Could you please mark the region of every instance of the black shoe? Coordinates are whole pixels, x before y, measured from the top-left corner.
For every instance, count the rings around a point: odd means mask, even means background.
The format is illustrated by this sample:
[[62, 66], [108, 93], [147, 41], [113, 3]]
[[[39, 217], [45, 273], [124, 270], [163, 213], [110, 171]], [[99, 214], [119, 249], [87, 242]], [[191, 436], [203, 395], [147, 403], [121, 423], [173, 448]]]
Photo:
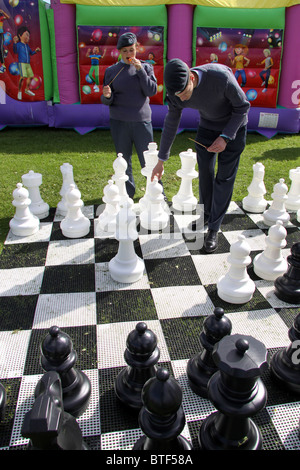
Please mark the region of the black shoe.
[[218, 231], [209, 229], [205, 237], [203, 246], [206, 253], [212, 253], [217, 250], [218, 246]]

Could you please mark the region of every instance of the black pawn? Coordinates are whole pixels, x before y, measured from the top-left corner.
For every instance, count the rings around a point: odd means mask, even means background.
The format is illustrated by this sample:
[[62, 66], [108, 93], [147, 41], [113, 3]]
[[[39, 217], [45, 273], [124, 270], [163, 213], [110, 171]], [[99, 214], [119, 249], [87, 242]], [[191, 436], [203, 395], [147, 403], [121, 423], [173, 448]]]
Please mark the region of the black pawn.
[[115, 392], [118, 398], [122, 403], [131, 408], [139, 411], [142, 406], [142, 401], [141, 397], [143, 386], [150, 378], [155, 376], [156, 366], [160, 356], [160, 352], [157, 346], [157, 337], [152, 331], [148, 329], [146, 323], [140, 321], [134, 330], [128, 335], [126, 343], [126, 349], [124, 355], [125, 360], [128, 365], [118, 375], [115, 382]]
[[72, 415], [76, 417], [80, 416], [86, 409], [89, 403], [91, 392], [91, 385], [87, 376], [81, 371], [74, 367], [77, 358], [77, 354], [74, 350], [72, 341], [69, 335], [60, 330], [57, 326], [51, 326], [49, 333], [45, 338], [41, 346], [42, 357], [41, 358], [41, 365], [46, 372], [51, 371], [56, 371], [60, 377], [62, 385], [64, 410]]
[[297, 394], [300, 394], [300, 313], [295, 317], [293, 325], [289, 330], [289, 337], [291, 344], [286, 348], [275, 353], [270, 362], [271, 377], [284, 388]]
[[274, 282], [275, 291], [275, 295], [280, 299], [288, 303], [296, 304], [300, 304], [300, 242], [296, 242], [298, 243], [294, 243], [291, 249], [291, 254], [287, 257], [288, 267], [287, 272], [281, 276], [278, 277]]
[[63, 408], [62, 392], [61, 381], [58, 373], [52, 371], [44, 374], [37, 387], [35, 401], [31, 410], [26, 413], [24, 419], [21, 432], [22, 436], [31, 439], [26, 450], [87, 450], [87, 447], [83, 441], [81, 431], [75, 417], [65, 412]]
[[182, 401], [182, 391], [177, 381], [171, 376], [167, 370], [159, 368], [156, 373], [156, 377], [149, 379], [145, 385], [142, 392], [143, 406], [139, 414], [139, 422], [141, 429], [145, 435], [140, 438], [133, 447], [133, 450], [168, 451], [175, 451], [192, 450], [191, 444], [180, 434], [185, 425], [185, 416], [181, 405]]
[[212, 357], [212, 352], [215, 345], [218, 342], [225, 336], [231, 334], [232, 326], [231, 322], [224, 314], [224, 310], [218, 307], [214, 309], [214, 313], [206, 318], [203, 324], [203, 330], [200, 336], [200, 342], [203, 348], [203, 350], [188, 361], [187, 368], [187, 375], [189, 384], [194, 393], [202, 397], [207, 398], [207, 387], [211, 376], [218, 370]]
[[242, 336], [238, 334], [224, 337], [214, 348], [213, 357], [219, 369], [211, 378], [208, 385], [208, 397], [218, 411], [211, 414], [202, 422], [198, 437], [201, 450], [260, 450], [262, 446], [262, 438], [259, 430], [251, 418], [255, 414], [265, 406], [267, 399], [267, 393], [260, 376], [268, 367], [267, 358], [267, 351], [263, 343], [249, 336]]

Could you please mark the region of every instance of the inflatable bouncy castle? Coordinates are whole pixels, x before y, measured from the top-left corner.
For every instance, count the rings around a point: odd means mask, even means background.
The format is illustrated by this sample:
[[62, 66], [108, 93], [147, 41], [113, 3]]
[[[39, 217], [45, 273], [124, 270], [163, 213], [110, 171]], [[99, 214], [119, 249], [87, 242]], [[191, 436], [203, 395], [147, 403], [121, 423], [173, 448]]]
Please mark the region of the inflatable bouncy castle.
[[[47, 0], [0, 0], [0, 129], [10, 126], [44, 126], [73, 129], [83, 134], [98, 128], [109, 128], [109, 110], [100, 100], [105, 69], [119, 60], [119, 53], [116, 46], [119, 36], [128, 30], [134, 32], [138, 40], [138, 58], [153, 65], [158, 84], [157, 93], [151, 99], [153, 128], [161, 130], [166, 112], [163, 72], [166, 62], [176, 56], [191, 66], [214, 62], [225, 64], [230, 67], [251, 104], [249, 116], [248, 130], [270, 137], [278, 133], [298, 133], [300, 128], [300, 35], [298, 29], [300, 22], [300, 2], [289, 0], [245, 0], [240, 4], [234, 0], [193, 0], [182, 2], [169, 0]], [[181, 129], [196, 129], [200, 117], [195, 110], [185, 109], [181, 123]]]

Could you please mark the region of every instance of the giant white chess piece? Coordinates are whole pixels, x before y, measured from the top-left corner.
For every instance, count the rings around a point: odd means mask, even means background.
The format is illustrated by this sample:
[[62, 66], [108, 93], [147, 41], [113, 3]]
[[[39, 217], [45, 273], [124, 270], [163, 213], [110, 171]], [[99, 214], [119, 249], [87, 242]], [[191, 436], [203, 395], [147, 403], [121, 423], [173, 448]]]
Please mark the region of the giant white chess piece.
[[139, 203], [139, 210], [140, 212], [146, 209], [149, 201], [148, 197], [149, 191], [149, 186], [151, 182], [151, 178], [153, 169], [156, 165], [158, 161], [158, 155], [157, 144], [154, 142], [150, 142], [148, 145], [148, 150], [143, 152], [145, 162], [145, 166], [141, 170], [141, 174], [147, 178], [146, 183], [146, 188], [144, 196], [140, 198]]
[[281, 178], [278, 183], [274, 184], [273, 192], [271, 195], [273, 200], [270, 206], [263, 214], [263, 219], [265, 224], [271, 226], [275, 224], [277, 220], [281, 220], [284, 226], [286, 226], [290, 219], [290, 215], [286, 210], [285, 203], [287, 199], [287, 194], [288, 188], [283, 178]]
[[80, 238], [85, 236], [89, 233], [90, 227], [90, 221], [82, 212], [83, 202], [81, 199], [81, 195], [80, 191], [76, 188], [74, 184], [71, 184], [65, 196], [66, 199], [67, 211], [66, 217], [60, 222], [60, 227], [64, 236], [70, 238]]
[[29, 236], [35, 234], [39, 229], [40, 221], [38, 217], [33, 214], [32, 213], [29, 208], [31, 201], [29, 197], [29, 193], [27, 189], [23, 187], [23, 183], [18, 183], [15, 190], [13, 192], [13, 198], [14, 198], [12, 203], [16, 209], [14, 217], [10, 220], [9, 225], [12, 233], [17, 236]]
[[120, 201], [119, 190], [118, 185], [114, 184], [113, 180], [109, 180], [103, 191], [104, 192], [103, 201], [105, 204], [105, 208], [103, 212], [99, 216], [97, 222], [96, 235], [100, 235], [101, 231], [111, 235], [115, 235], [116, 225], [116, 218], [118, 213], [120, 209]]
[[253, 178], [250, 184], [247, 189], [249, 194], [245, 197], [244, 196], [242, 203], [243, 209], [251, 213], [262, 213], [266, 208], [268, 204], [264, 197], [266, 190], [264, 182], [265, 166], [260, 162], [258, 162], [253, 165]]
[[286, 240], [287, 232], [281, 220], [277, 220], [276, 224], [270, 227], [268, 231], [268, 235], [266, 238], [266, 246], [265, 250], [254, 257], [253, 264], [254, 272], [261, 278], [265, 280], [274, 280], [286, 272], [288, 267], [287, 261], [282, 254], [282, 250], [286, 245]]
[[286, 209], [293, 211], [298, 211], [300, 208], [300, 167], [295, 168], [297, 169], [291, 169], [289, 172], [289, 177], [292, 181], [290, 189], [287, 195], [287, 199], [285, 203], [285, 204]]
[[196, 209], [197, 203], [197, 199], [193, 193], [192, 180], [198, 176], [198, 173], [195, 169], [196, 161], [196, 153], [191, 150], [193, 149], [188, 149], [188, 150], [179, 154], [181, 161], [181, 168], [176, 172], [177, 176], [181, 178], [181, 182], [179, 190], [177, 194], [173, 196], [172, 200], [173, 208], [176, 210], [183, 212], [191, 212]]
[[29, 193], [29, 197], [31, 201], [31, 203], [29, 207], [31, 212], [35, 215], [40, 219], [43, 219], [49, 216], [49, 205], [45, 202], [43, 200], [40, 194], [39, 188], [42, 183], [42, 175], [39, 173], [35, 173], [32, 169], [27, 174], [22, 175], [22, 181], [24, 185], [28, 189]]
[[60, 167], [63, 179], [63, 183], [60, 191], [60, 195], [62, 199], [59, 202], [57, 206], [57, 213], [61, 215], [66, 216], [68, 208], [67, 209], [66, 194], [68, 192], [71, 184], [75, 185], [75, 187], [77, 187], [74, 181], [73, 172], [73, 167], [71, 164], [67, 163], [63, 163]]
[[142, 227], [148, 230], [162, 230], [168, 225], [169, 217], [168, 213], [164, 211], [163, 205], [164, 199], [162, 192], [163, 190], [161, 185], [158, 181], [157, 177], [154, 177], [153, 181], [149, 183], [148, 189], [147, 204], [144, 210], [140, 214], [140, 222]]
[[251, 249], [245, 238], [245, 236], [239, 234], [238, 241], [232, 244], [230, 248], [230, 254], [228, 257], [228, 262], [230, 263], [230, 267], [228, 271], [225, 275], [221, 276], [217, 283], [217, 292], [219, 297], [227, 302], [235, 304], [242, 304], [250, 301], [255, 290], [255, 283], [251, 279], [247, 271], [247, 267], [251, 262], [251, 258], [249, 255]]
[[113, 161], [114, 174], [112, 177], [112, 179], [115, 183], [119, 189], [120, 205], [129, 204], [133, 207], [133, 200], [129, 196], [126, 189], [126, 182], [129, 178], [126, 172], [128, 166], [126, 161], [123, 157], [123, 153], [118, 153], [117, 158]]
[[137, 255], [134, 248], [134, 242], [138, 237], [138, 233], [136, 227], [136, 216], [130, 205], [125, 203], [121, 208], [117, 216], [116, 238], [119, 242], [118, 252], [116, 256], [111, 259], [109, 263], [109, 271], [113, 279], [118, 282], [125, 283], [133, 283], [139, 280], [143, 276], [144, 270], [144, 261], [139, 257]]

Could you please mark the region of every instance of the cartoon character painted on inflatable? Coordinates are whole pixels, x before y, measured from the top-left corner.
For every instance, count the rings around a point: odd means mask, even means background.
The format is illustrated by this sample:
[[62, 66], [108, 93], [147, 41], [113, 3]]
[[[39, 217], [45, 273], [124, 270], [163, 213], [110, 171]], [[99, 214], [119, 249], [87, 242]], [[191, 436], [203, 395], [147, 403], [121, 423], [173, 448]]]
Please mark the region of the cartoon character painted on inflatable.
[[30, 57], [40, 51], [40, 49], [38, 46], [33, 52], [29, 45], [30, 36], [30, 32], [27, 27], [23, 26], [18, 29], [17, 34], [13, 39], [14, 43], [13, 47], [14, 53], [18, 55], [19, 68], [20, 78], [18, 88], [18, 100], [22, 100], [22, 87], [24, 79], [25, 81], [25, 93], [30, 96], [36, 95], [29, 89], [30, 82], [34, 75], [33, 71], [30, 64]]

